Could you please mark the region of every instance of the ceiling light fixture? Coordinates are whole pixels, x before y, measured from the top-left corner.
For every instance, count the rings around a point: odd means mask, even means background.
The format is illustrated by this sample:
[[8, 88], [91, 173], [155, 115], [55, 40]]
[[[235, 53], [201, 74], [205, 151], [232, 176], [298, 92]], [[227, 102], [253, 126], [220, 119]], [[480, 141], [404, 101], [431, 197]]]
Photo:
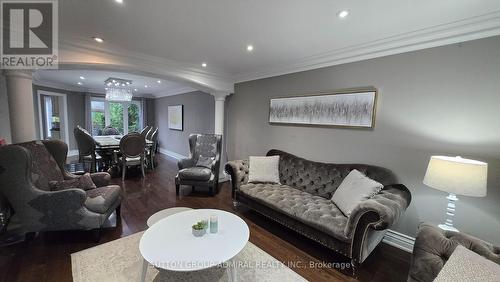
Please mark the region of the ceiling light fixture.
[[139, 90], [136, 88], [133, 90], [137, 92]]
[[202, 67], [205, 68], [207, 67], [207, 63], [202, 63]]
[[132, 101], [132, 92], [129, 86], [133, 81], [124, 79], [117, 78], [109, 78], [104, 81], [105, 86], [109, 86], [105, 88], [106, 92], [106, 101]]
[[337, 16], [341, 19], [345, 18], [349, 15], [349, 11], [345, 10], [343, 10], [339, 12], [338, 11]]
[[94, 40], [99, 43], [103, 43], [104, 41], [102, 38], [98, 37], [93, 37]]
[[123, 4], [123, 0], [115, 0], [115, 2], [120, 3], [118, 4]]
[[253, 45], [247, 45], [246, 49], [247, 49], [248, 52], [252, 52], [254, 48]]
[[157, 83], [160, 84], [161, 84], [161, 80], [158, 80]]
[[146, 88], [148, 88], [148, 85], [143, 86]]
[[84, 80], [86, 78], [82, 76], [78, 77], [82, 80]]
[[82, 85], [82, 82], [77, 82], [78, 85]]

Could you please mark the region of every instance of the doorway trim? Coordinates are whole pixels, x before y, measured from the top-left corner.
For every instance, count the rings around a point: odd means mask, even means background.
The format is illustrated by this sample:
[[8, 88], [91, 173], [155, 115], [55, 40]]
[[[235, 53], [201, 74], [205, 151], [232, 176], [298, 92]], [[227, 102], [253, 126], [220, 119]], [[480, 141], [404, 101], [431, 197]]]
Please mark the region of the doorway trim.
[[62, 97], [62, 103], [63, 109], [62, 118], [64, 126], [62, 128], [64, 135], [64, 141], [67, 145], [68, 147], [70, 146], [69, 141], [69, 129], [68, 120], [67, 99], [67, 95], [68, 94], [49, 91], [41, 90], [37, 90], [37, 98], [38, 108], [39, 124], [40, 128], [39, 133], [39, 137], [42, 141], [43, 137], [43, 129], [44, 131], [43, 125], [42, 106], [41, 95], [54, 96]]

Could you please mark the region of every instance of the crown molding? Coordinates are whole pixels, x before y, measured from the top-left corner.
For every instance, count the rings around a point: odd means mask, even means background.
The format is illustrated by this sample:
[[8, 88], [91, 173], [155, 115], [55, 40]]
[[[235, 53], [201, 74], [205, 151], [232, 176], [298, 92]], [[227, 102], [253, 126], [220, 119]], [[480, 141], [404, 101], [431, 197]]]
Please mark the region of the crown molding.
[[92, 44], [88, 40], [77, 37], [66, 36], [60, 41], [59, 52], [60, 55], [59, 62], [60, 69], [69, 68], [83, 68], [87, 67], [97, 68], [141, 74], [181, 82], [194, 88], [206, 91], [220, 90], [234, 92], [234, 80], [232, 76], [217, 68], [211, 67], [210, 72], [192, 64], [167, 59], [127, 50], [120, 46], [117, 46], [110, 43], [105, 43], [106, 48]]
[[409, 32], [361, 44], [333, 50], [311, 56], [305, 57], [292, 63], [275, 66], [261, 69], [261, 70], [236, 76], [235, 83], [265, 78], [314, 69], [359, 61], [435, 47], [473, 40], [500, 35], [500, 10], [490, 13], [449, 23]]
[[160, 92], [153, 94], [154, 97], [152, 98], [159, 98], [177, 95], [190, 93], [195, 92], [199, 91], [198, 90], [190, 87], [179, 87], [174, 89]]

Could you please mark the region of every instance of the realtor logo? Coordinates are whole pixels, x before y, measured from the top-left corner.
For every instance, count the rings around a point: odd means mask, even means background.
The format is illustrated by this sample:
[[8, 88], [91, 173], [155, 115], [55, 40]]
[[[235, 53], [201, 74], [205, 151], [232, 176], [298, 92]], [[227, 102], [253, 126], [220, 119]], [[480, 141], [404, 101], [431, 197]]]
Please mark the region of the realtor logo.
[[7, 69], [50, 69], [57, 68], [58, 54], [58, 11], [57, 0], [47, 0], [43, 1], [0, 1], [1, 5], [2, 26], [0, 59], [0, 68]]

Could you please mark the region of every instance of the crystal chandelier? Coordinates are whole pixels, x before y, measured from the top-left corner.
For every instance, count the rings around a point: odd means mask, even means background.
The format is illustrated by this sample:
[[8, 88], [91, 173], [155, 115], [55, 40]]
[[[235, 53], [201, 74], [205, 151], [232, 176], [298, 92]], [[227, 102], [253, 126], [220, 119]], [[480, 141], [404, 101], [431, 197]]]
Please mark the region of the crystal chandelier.
[[131, 101], [133, 96], [132, 91], [129, 86], [133, 83], [131, 82], [133, 81], [124, 79], [110, 77], [104, 82], [105, 84], [106, 95], [105, 99], [109, 101]]

